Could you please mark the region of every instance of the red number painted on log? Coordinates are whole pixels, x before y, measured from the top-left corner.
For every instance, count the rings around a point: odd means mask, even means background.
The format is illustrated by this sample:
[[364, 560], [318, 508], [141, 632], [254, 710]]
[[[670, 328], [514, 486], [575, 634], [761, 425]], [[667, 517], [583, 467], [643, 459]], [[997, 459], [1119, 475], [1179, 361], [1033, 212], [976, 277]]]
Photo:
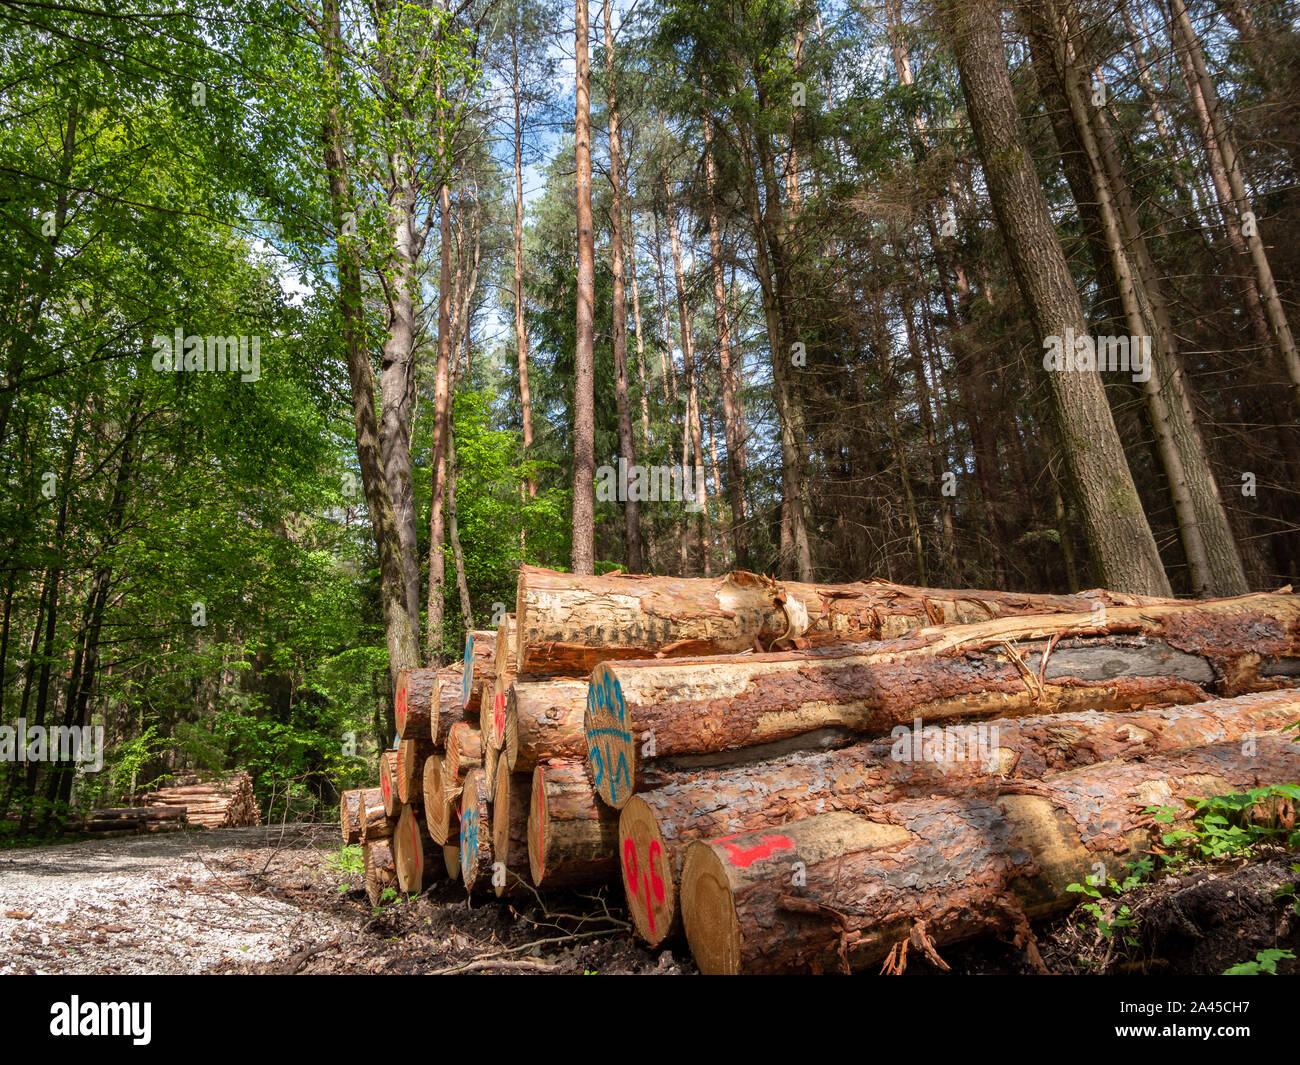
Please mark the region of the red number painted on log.
[[770, 857], [776, 850], [793, 850], [793, 843], [788, 837], [781, 835], [764, 835], [759, 843], [751, 847], [744, 847], [726, 842], [735, 836], [719, 838], [713, 842], [723, 844], [729, 853], [731, 863], [741, 868], [747, 868], [755, 861]]

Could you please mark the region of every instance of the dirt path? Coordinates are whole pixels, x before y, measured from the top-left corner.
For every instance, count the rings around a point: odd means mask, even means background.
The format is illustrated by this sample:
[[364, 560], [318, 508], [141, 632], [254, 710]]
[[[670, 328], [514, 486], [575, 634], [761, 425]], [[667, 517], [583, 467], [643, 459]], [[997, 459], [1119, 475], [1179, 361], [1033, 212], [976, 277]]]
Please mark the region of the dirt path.
[[356, 919], [315, 906], [304, 907], [295, 895], [312, 896], [340, 880], [323, 862], [327, 847], [339, 848], [336, 826], [293, 826], [177, 832], [0, 852], [0, 974], [29, 973], [73, 974], [200, 973], [231, 961], [268, 963], [293, 954], [306, 944], [326, 942], [349, 930]]

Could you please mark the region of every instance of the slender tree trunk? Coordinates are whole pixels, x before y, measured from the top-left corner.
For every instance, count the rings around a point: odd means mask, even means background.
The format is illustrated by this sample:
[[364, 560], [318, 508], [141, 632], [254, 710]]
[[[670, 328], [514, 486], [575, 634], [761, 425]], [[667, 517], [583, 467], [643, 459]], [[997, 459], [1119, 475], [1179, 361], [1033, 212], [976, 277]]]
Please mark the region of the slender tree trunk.
[[[524, 453], [526, 458], [533, 442], [531, 403], [528, 375], [528, 344], [523, 287], [523, 237], [522, 130], [520, 66], [517, 31], [511, 36], [512, 84], [514, 119], [513, 153], [514, 169], [513, 269], [514, 324], [521, 407], [521, 415]], [[528, 477], [525, 481], [529, 497], [536, 497], [537, 486], [534, 478]]]
[[1254, 283], [1248, 291], [1248, 301], [1262, 304], [1272, 331], [1272, 339], [1289, 379], [1293, 403], [1300, 411], [1300, 357], [1274, 279], [1257, 222], [1252, 235], [1247, 236], [1240, 219], [1254, 208], [1245, 186], [1243, 173], [1220, 98], [1207, 70], [1202, 53], [1183, 0], [1168, 0], [1173, 26], [1174, 48], [1184, 69], [1185, 78], [1210, 159], [1210, 167], [1230, 241], [1235, 251], [1249, 255], [1255, 274]]
[[[1023, 135], [1003, 49], [998, 0], [947, 0], [941, 5], [954, 46], [963, 89], [998, 224], [1038, 339], [1089, 335], [1089, 329]], [[1114, 590], [1160, 595], [1171, 594], [1153, 536], [1146, 520], [1097, 372], [1049, 372], [1049, 385], [1064, 444], [1065, 457], [1101, 583]]]
[[751, 568], [745, 488], [747, 459], [739, 415], [741, 404], [733, 364], [726, 290], [723, 273], [721, 236], [716, 199], [716, 179], [712, 143], [712, 120], [707, 110], [704, 115], [704, 154], [715, 325], [717, 336], [722, 388], [722, 399], [728, 470], [728, 484], [731, 507], [731, 530], [735, 564], [741, 568]]
[[574, 397], [574, 456], [572, 522], [572, 568], [574, 573], [588, 575], [594, 573], [594, 486], [595, 468], [594, 433], [594, 232], [592, 219], [590, 121], [590, 83], [587, 0], [576, 0], [575, 45], [576, 86], [575, 147], [576, 177], [577, 295]]
[[[613, 283], [612, 334], [615, 374], [615, 392], [620, 450], [628, 471], [637, 463], [632, 430], [627, 361], [627, 336], [622, 235], [623, 201], [620, 137], [614, 66], [614, 51], [610, 0], [604, 0], [603, 7], [611, 189], [612, 193], [610, 234]], [[628, 567], [630, 573], [642, 573], [644, 569], [640, 530], [639, 502], [629, 490], [628, 480], [625, 476], [619, 487], [624, 510]]]
[[669, 209], [668, 224], [678, 307], [680, 344], [687, 387], [687, 402], [684, 431], [688, 435], [690, 447], [683, 446], [684, 467], [688, 460], [685, 456], [694, 455], [693, 479], [695, 492], [692, 504], [699, 507], [698, 532], [702, 569], [705, 576], [711, 575], [707, 507], [708, 498], [706, 486], [698, 392], [695, 373], [693, 324], [684, 278], [676, 212], [672, 205], [674, 199], [666, 170], [663, 175], [664, 190]]
[[649, 387], [645, 354], [645, 347], [636, 264], [636, 241], [633, 212], [629, 201], [627, 216], [628, 265], [633, 297], [633, 312], [638, 368], [640, 383], [640, 405], [642, 436], [642, 446], [648, 450], [650, 442]]

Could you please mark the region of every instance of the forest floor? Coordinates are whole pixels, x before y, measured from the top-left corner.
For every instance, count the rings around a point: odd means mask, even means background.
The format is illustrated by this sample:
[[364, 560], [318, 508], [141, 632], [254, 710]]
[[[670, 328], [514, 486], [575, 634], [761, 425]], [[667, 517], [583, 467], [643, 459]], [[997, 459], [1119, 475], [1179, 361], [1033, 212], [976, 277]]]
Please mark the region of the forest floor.
[[[679, 974], [696, 972], [683, 947], [655, 951], [636, 944], [616, 892], [469, 903], [458, 885], [441, 881], [420, 897], [371, 908], [359, 876], [341, 859], [337, 826], [290, 825], [204, 832], [177, 832], [0, 852], [0, 973], [118, 974], [145, 973], [430, 973], [519, 972], [569, 974]], [[1278, 891], [1298, 879], [1290, 867], [1300, 856], [1276, 853], [1249, 863], [1193, 867], [1124, 896], [1135, 924], [1107, 938], [1082, 911], [1036, 927], [1043, 967], [1052, 972], [1218, 973], [1268, 947], [1300, 951], [1300, 919]], [[989, 938], [941, 951], [954, 973], [1029, 973], [1037, 969], [1023, 950]], [[919, 953], [909, 959], [908, 973], [936, 972]], [[1278, 972], [1296, 971], [1297, 962], [1283, 960]]]

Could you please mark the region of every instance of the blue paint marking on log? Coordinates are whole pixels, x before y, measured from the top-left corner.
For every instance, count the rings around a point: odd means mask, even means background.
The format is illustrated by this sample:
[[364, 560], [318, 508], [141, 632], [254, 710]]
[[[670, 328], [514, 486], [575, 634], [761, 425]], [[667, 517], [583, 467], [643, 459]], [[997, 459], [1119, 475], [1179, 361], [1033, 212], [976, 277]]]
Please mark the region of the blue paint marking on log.
[[465, 649], [462, 667], [462, 706], [467, 708], [470, 697], [473, 671], [473, 638], [472, 633], [467, 633]]

